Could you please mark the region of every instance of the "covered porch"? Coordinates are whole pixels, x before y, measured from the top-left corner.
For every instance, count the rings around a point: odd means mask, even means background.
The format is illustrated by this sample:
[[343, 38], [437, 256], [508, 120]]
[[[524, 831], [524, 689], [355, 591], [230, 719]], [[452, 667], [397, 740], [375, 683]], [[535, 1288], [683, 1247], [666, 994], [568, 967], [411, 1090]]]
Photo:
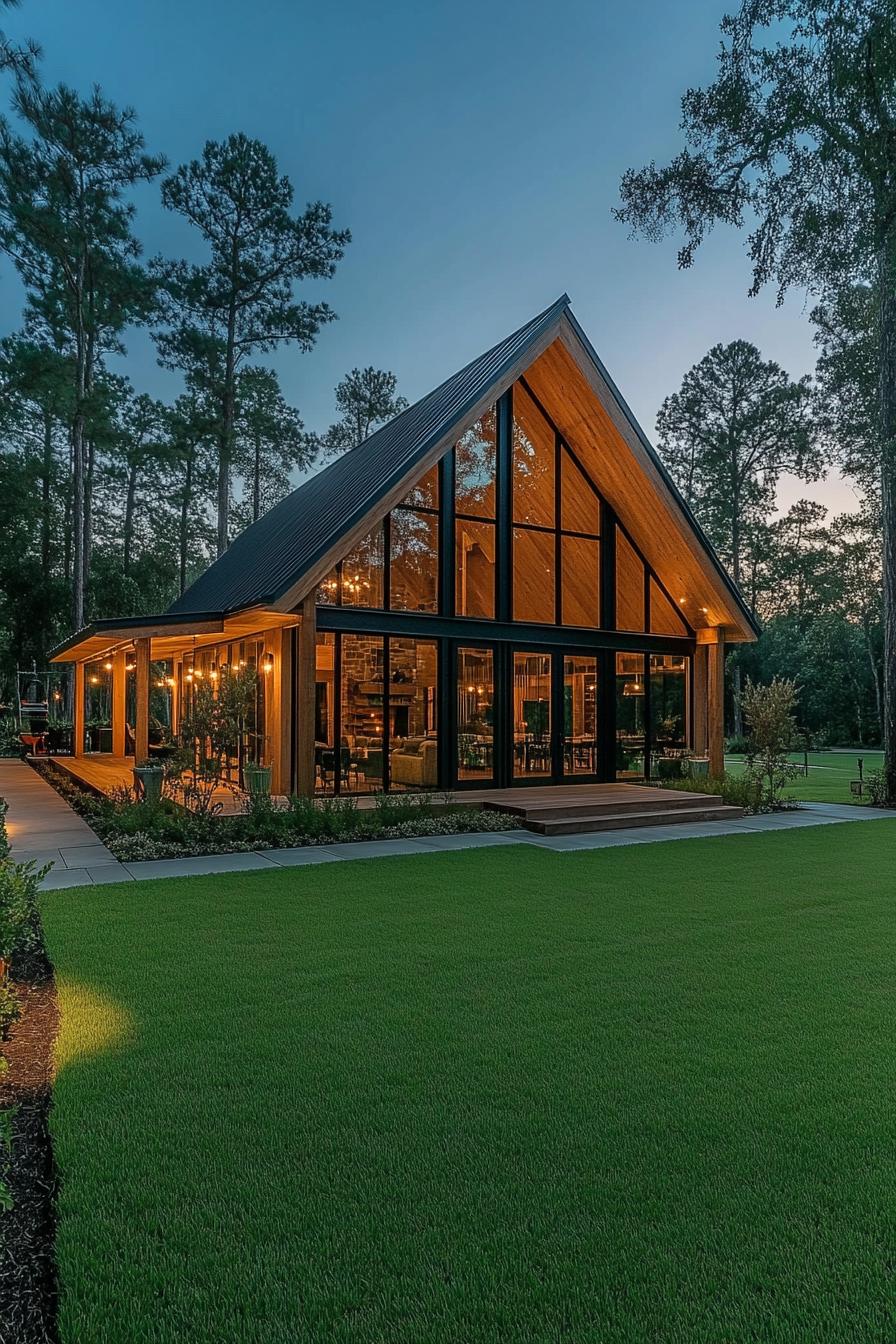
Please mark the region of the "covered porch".
[[72, 663], [72, 755], [53, 757], [58, 766], [85, 787], [104, 794], [133, 785], [133, 765], [164, 757], [176, 742], [201, 684], [214, 688], [216, 700], [230, 670], [255, 669], [251, 721], [235, 752], [228, 754], [222, 787], [215, 792], [224, 812], [242, 811], [243, 764], [249, 762], [270, 767], [272, 793], [287, 793], [294, 749], [290, 739], [291, 724], [289, 683], [293, 675], [295, 636], [302, 617], [262, 608], [252, 608], [232, 615], [164, 616], [95, 622], [55, 650], [51, 661]]

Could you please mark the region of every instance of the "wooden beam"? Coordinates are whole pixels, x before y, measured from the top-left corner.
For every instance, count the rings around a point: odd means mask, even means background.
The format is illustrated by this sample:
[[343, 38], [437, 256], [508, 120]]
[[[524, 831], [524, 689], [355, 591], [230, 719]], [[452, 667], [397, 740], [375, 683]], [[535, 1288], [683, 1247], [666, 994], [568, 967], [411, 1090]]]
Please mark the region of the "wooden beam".
[[707, 667], [707, 729], [709, 764], [709, 772], [712, 777], [719, 778], [724, 772], [724, 679], [725, 645], [723, 638], [706, 645]]
[[176, 739], [180, 729], [180, 696], [182, 680], [182, 666], [183, 656], [172, 658], [172, 673], [173, 685], [170, 689], [171, 721], [171, 733], [172, 739]]
[[73, 754], [77, 757], [84, 756], [85, 740], [85, 668], [83, 663], [77, 663], [74, 668], [73, 713]]
[[135, 716], [135, 763], [140, 764], [149, 758], [149, 711], [151, 640], [147, 638], [140, 638], [135, 641], [136, 711]]
[[273, 667], [270, 673], [264, 675], [269, 702], [266, 708], [268, 720], [266, 730], [269, 739], [270, 761], [272, 766], [271, 791], [275, 794], [289, 794], [292, 788], [291, 773], [291, 752], [293, 728], [291, 691], [293, 676], [291, 631], [284, 628], [272, 631], [265, 638], [265, 647], [273, 653]]
[[694, 692], [694, 719], [693, 746], [695, 754], [699, 757], [706, 757], [708, 753], [708, 719], [707, 715], [708, 677], [708, 662], [706, 646], [698, 643], [693, 660]]
[[303, 599], [301, 607], [302, 620], [298, 632], [297, 666], [295, 672], [297, 679], [296, 722], [295, 727], [296, 741], [296, 791], [299, 796], [312, 797], [315, 789], [315, 721], [316, 699], [316, 616], [315, 593]]
[[117, 650], [112, 657], [112, 688], [111, 711], [112, 741], [112, 755], [120, 757], [126, 756], [126, 668], [127, 656], [124, 650]]

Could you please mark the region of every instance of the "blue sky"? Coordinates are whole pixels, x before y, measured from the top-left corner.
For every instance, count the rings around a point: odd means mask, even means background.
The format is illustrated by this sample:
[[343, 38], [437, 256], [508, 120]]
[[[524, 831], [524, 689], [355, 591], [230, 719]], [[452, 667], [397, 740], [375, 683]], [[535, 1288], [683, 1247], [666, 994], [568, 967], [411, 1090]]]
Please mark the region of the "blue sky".
[[[1, 18], [9, 34], [34, 36], [44, 48], [43, 78], [87, 89], [97, 81], [111, 99], [135, 106], [150, 150], [165, 153], [173, 165], [196, 156], [204, 141], [240, 129], [267, 142], [295, 186], [297, 202], [323, 198], [354, 237], [334, 281], [307, 287], [308, 297], [326, 297], [339, 315], [309, 355], [285, 350], [273, 357], [286, 394], [311, 428], [323, 428], [332, 416], [332, 388], [348, 368], [371, 363], [396, 371], [403, 394], [413, 400], [564, 292], [627, 399], [651, 435], [660, 402], [713, 343], [744, 337], [797, 376], [814, 366], [807, 302], [797, 293], [776, 310], [773, 293], [748, 299], [749, 272], [741, 237], [725, 231], [714, 236], [690, 272], [677, 271], [675, 240], [658, 245], [632, 241], [611, 214], [624, 168], [667, 158], [679, 146], [678, 107], [684, 87], [711, 79], [724, 0], [631, 0], [623, 6], [598, 0], [498, 0], [312, 4], [297, 0], [28, 0]], [[182, 220], [163, 211], [154, 184], [139, 191], [137, 228], [148, 255], [203, 257], [201, 243]], [[177, 395], [175, 376], [158, 369], [149, 338], [137, 332], [129, 341], [127, 368], [135, 385], [161, 396]], [[806, 494], [842, 509], [856, 504], [849, 487], [836, 480], [812, 486], [784, 485], [782, 501]], [[7, 262], [0, 261], [3, 330], [18, 323], [20, 294]]]

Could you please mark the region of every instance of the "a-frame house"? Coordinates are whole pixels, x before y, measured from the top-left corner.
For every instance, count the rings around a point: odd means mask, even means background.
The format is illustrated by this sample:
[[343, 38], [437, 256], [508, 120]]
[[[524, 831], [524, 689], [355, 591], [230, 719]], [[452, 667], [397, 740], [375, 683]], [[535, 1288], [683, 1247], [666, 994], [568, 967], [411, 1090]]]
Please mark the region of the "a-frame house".
[[55, 650], [55, 661], [75, 663], [75, 753], [83, 753], [91, 700], [102, 691], [111, 707], [110, 755], [147, 757], [155, 718], [176, 724], [198, 678], [226, 676], [229, 668], [248, 663], [260, 669], [254, 752], [272, 768], [274, 793], [365, 793], [382, 790], [477, 788], [651, 779], [665, 755], [707, 755], [714, 774], [722, 765], [725, 645], [756, 638], [755, 621], [563, 298], [301, 486], [240, 536], [162, 616], [96, 622]]

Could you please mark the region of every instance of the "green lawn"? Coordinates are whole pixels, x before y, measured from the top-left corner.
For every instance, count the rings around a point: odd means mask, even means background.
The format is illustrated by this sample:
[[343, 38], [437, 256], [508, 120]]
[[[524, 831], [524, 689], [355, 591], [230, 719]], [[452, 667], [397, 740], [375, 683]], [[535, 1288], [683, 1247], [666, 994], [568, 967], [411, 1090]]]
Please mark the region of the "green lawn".
[[[850, 791], [850, 781], [858, 778], [857, 762], [860, 757], [863, 761], [865, 778], [873, 771], [882, 768], [883, 756], [882, 751], [855, 749], [848, 752], [809, 752], [809, 776], [801, 775], [784, 790], [785, 796], [809, 802], [852, 803], [859, 801]], [[725, 767], [735, 773], [741, 773], [744, 765], [743, 757], [727, 756]], [[790, 759], [802, 767], [804, 762], [804, 757], [802, 752], [792, 754]]]
[[52, 1125], [62, 1180], [58, 1239], [64, 1344], [295, 1344], [561, 1344], [743, 1344], [747, 1341], [864, 1344], [894, 1339], [894, 867], [895, 821], [564, 854], [514, 847], [249, 875], [76, 889], [47, 895], [46, 923], [61, 994], [62, 1024]]

